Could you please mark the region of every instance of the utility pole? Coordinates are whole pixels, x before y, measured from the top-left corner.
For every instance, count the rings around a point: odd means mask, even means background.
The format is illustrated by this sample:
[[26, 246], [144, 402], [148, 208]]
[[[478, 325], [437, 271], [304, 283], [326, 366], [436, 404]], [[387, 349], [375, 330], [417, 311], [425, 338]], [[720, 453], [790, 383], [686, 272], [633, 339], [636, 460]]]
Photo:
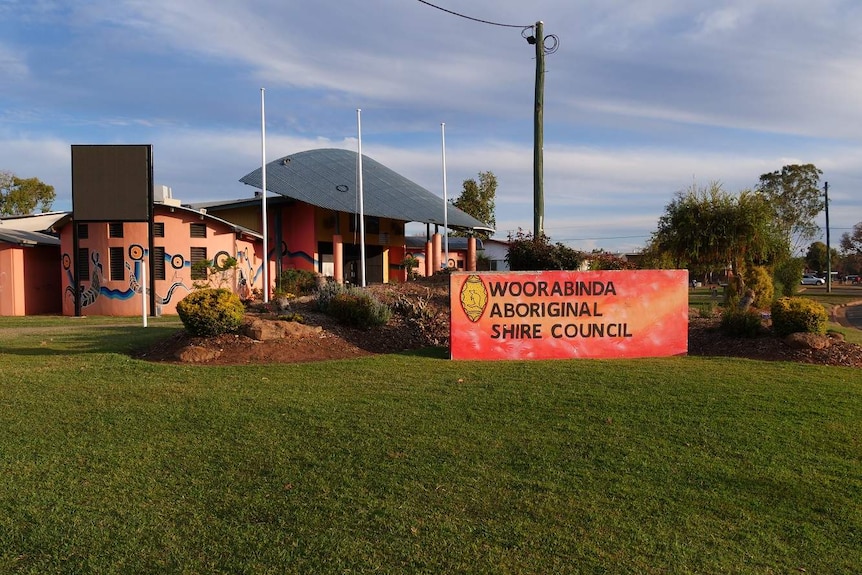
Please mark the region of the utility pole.
[[544, 232], [544, 203], [543, 180], [543, 102], [545, 67], [544, 63], [545, 55], [543, 25], [543, 21], [537, 21], [535, 25], [535, 44], [536, 66], [534, 122], [534, 169], [533, 180], [534, 202], [534, 239], [540, 239]]
[[827, 293], [832, 293], [831, 261], [831, 249], [830, 236], [829, 215], [828, 182], [824, 182], [825, 215], [826, 223], [827, 270], [827, 280], [826, 278]]
[[540, 238], [544, 233], [544, 202], [543, 179], [543, 110], [545, 66], [545, 55], [555, 53], [559, 45], [559, 40], [557, 36], [552, 34], [545, 37], [543, 30], [543, 21], [537, 21], [534, 26], [526, 28], [522, 31], [522, 35], [530, 45], [534, 45], [536, 62], [534, 125], [534, 163], [533, 185], [534, 197], [534, 238]]

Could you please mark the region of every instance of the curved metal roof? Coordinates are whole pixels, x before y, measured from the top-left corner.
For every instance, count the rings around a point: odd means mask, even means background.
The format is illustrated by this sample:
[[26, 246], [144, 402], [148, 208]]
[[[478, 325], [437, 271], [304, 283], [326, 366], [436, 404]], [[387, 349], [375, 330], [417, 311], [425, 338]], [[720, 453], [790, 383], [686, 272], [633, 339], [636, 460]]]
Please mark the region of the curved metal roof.
[[[267, 190], [320, 207], [350, 213], [359, 213], [357, 167], [357, 152], [341, 149], [316, 149], [285, 156], [267, 164]], [[442, 198], [363, 154], [363, 211], [365, 215], [389, 218], [409, 222], [443, 224]], [[450, 204], [446, 214], [448, 227], [494, 231], [491, 227]], [[240, 178], [240, 182], [261, 189], [261, 168]]]

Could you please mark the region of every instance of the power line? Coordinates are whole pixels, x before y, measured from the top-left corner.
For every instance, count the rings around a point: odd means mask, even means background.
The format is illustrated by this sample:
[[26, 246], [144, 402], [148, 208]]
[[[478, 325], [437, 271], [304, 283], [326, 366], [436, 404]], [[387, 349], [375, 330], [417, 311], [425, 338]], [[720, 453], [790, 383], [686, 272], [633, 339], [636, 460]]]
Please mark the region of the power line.
[[634, 239], [650, 237], [648, 233], [643, 235], [618, 236], [606, 237], [582, 238], [564, 238], [557, 241], [563, 242], [570, 241], [596, 241], [609, 240], [630, 239]]
[[520, 25], [504, 24], [467, 16], [463, 14], [444, 8], [443, 8], [425, 0], [417, 0], [420, 2], [431, 7], [456, 16], [473, 21], [496, 26], [512, 28], [518, 28], [523, 29], [532, 27], [532, 25]]

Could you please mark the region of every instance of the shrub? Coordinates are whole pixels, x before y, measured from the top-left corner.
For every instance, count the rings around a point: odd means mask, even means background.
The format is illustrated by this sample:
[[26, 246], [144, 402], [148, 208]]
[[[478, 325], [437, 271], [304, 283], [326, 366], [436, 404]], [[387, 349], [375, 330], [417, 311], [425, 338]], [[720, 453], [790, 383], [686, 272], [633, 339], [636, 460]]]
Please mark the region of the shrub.
[[741, 310], [733, 308], [725, 311], [722, 315], [720, 326], [721, 331], [727, 335], [735, 337], [745, 337], [752, 338], [756, 337], [760, 334], [762, 327], [762, 320], [759, 312], [752, 310]]
[[591, 271], [602, 270], [632, 270], [637, 269], [637, 265], [623, 257], [618, 256], [605, 252], [593, 252], [587, 256], [589, 263], [589, 268]]
[[792, 258], [783, 262], [774, 269], [774, 283], [777, 289], [780, 285], [781, 290], [776, 289], [777, 292], [786, 297], [791, 297], [798, 293], [801, 279], [805, 265], [803, 258]]
[[570, 270], [575, 270], [579, 269], [584, 259], [584, 254], [558, 242], [552, 245], [549, 238], [543, 233], [536, 237], [529, 233], [519, 229], [517, 234], [509, 236], [510, 245], [507, 252], [506, 259], [512, 271]]
[[189, 294], [177, 304], [177, 311], [180, 318], [187, 331], [194, 336], [212, 336], [235, 331], [241, 326], [245, 311], [245, 307], [239, 296], [229, 290], [221, 288], [207, 288], [195, 291]]
[[294, 269], [288, 269], [281, 272], [278, 279], [277, 288], [278, 292], [286, 292], [298, 295], [309, 295], [315, 292], [317, 288], [317, 275], [314, 271]]
[[774, 286], [772, 277], [765, 267], [759, 266], [755, 266], [746, 270], [745, 277], [746, 288], [750, 289], [754, 292], [755, 298], [753, 302], [754, 307], [765, 309], [770, 307], [774, 298]]
[[332, 281], [330, 281], [320, 286], [316, 294], [315, 305], [318, 310], [326, 312], [332, 299], [337, 296], [347, 292], [347, 287], [343, 284]]
[[[343, 324], [363, 328], [385, 325], [391, 317], [391, 311], [389, 307], [379, 301], [370, 293], [360, 288], [345, 288], [337, 293], [333, 293], [328, 296], [326, 306], [321, 308], [324, 312], [333, 317]], [[318, 298], [318, 308], [322, 299]]]
[[782, 337], [793, 333], [800, 332], [820, 334], [825, 334], [828, 321], [828, 314], [822, 305], [810, 299], [797, 297], [782, 297], [774, 302], [771, 309], [773, 329], [777, 335]]
[[420, 263], [419, 259], [411, 254], [407, 254], [404, 258], [402, 264], [407, 272], [407, 279], [410, 280], [416, 279], [418, 275], [417, 268], [419, 267]]
[[193, 287], [198, 290], [210, 288], [226, 288], [232, 281], [235, 276], [235, 271], [238, 265], [237, 259], [231, 256], [227, 256], [217, 262], [213, 260], [201, 260], [192, 265], [192, 269]]

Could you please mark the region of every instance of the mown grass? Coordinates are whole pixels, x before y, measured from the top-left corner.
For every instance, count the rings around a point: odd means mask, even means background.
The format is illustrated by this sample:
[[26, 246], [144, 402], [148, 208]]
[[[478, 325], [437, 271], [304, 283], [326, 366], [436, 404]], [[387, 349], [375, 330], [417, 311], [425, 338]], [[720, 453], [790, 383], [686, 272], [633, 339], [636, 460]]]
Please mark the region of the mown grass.
[[632, 361], [450, 362], [440, 350], [304, 365], [221, 367], [156, 365], [130, 359], [127, 352], [166, 336], [177, 327], [76, 326], [49, 333], [37, 330], [0, 333], [0, 573], [793, 573], [850, 573], [858, 570], [862, 529], [862, 375], [855, 369], [691, 357]]

